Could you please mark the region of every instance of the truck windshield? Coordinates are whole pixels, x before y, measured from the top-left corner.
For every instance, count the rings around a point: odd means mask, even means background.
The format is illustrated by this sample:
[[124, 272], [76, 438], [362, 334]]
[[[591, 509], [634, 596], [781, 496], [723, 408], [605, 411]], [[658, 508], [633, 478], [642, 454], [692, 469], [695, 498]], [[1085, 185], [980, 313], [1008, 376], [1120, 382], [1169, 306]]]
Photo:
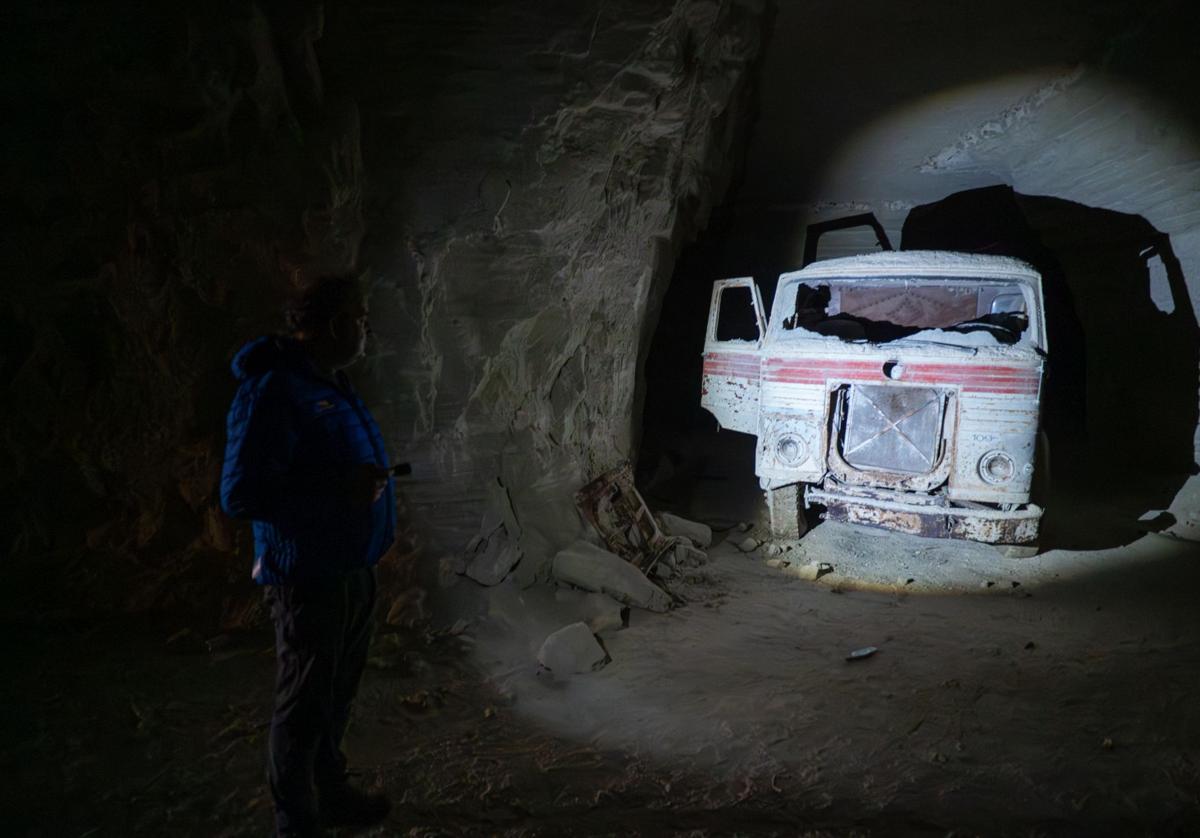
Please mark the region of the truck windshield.
[[796, 281], [783, 286], [777, 310], [782, 313], [781, 337], [823, 335], [847, 341], [880, 343], [908, 339], [972, 345], [1011, 345], [1022, 341], [1029, 327], [1028, 303], [1020, 283], [997, 283], [968, 278], [889, 277]]

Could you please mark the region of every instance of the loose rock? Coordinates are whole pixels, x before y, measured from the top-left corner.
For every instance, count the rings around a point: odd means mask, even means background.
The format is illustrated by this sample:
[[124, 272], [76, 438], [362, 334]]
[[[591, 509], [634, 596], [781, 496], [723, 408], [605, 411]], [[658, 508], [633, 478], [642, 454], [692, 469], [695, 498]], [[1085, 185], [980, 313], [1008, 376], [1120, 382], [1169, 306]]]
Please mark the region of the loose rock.
[[608, 656], [586, 623], [578, 622], [567, 626], [548, 636], [544, 642], [537, 656], [538, 662], [557, 676], [565, 676], [593, 671], [602, 667], [608, 662]]
[[712, 542], [712, 531], [710, 527], [702, 523], [689, 520], [663, 511], [659, 516], [660, 526], [667, 535], [685, 537], [692, 541], [699, 548], [708, 548]]
[[521, 554], [514, 540], [509, 537], [505, 527], [501, 526], [489, 535], [485, 545], [475, 553], [468, 561], [465, 574], [482, 585], [491, 586], [498, 584], [507, 576], [520, 560]]
[[760, 542], [752, 536], [748, 536], [737, 544], [738, 549], [744, 552], [751, 552], [755, 550], [760, 546]]
[[558, 553], [553, 560], [553, 574], [557, 580], [594, 592], [604, 593], [621, 603], [654, 611], [666, 612], [670, 605], [670, 597], [653, 583], [638, 569], [618, 556], [581, 539]]
[[697, 567], [707, 562], [708, 558], [706, 553], [685, 543], [681, 542], [675, 546], [671, 552], [675, 563], [677, 567]]
[[585, 621], [592, 632], [598, 634], [605, 630], [621, 628], [623, 624], [622, 612], [628, 610], [610, 596], [599, 593], [592, 593], [587, 595], [582, 604], [582, 611]]

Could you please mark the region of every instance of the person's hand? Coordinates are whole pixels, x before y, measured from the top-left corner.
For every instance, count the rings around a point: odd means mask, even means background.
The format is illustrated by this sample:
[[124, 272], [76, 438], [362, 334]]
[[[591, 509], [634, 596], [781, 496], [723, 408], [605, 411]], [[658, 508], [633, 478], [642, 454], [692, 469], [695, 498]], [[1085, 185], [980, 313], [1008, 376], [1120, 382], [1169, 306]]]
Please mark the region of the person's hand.
[[359, 463], [352, 467], [347, 486], [347, 492], [350, 502], [354, 506], [368, 506], [378, 501], [382, 496], [387, 485], [388, 470], [373, 463]]

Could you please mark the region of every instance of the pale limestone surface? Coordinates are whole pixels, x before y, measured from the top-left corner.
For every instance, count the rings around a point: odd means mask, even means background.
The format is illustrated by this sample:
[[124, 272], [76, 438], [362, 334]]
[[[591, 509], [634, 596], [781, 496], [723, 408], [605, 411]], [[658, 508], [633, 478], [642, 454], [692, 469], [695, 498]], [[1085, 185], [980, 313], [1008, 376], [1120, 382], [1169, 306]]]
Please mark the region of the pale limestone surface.
[[697, 548], [707, 549], [712, 543], [712, 530], [707, 524], [690, 520], [664, 511], [657, 516], [664, 532], [668, 535], [685, 537], [694, 543]]
[[553, 559], [553, 576], [560, 582], [574, 585], [589, 591], [604, 593], [621, 603], [652, 611], [665, 612], [670, 606], [670, 597], [634, 566], [620, 557], [586, 541], [580, 540], [559, 552]]

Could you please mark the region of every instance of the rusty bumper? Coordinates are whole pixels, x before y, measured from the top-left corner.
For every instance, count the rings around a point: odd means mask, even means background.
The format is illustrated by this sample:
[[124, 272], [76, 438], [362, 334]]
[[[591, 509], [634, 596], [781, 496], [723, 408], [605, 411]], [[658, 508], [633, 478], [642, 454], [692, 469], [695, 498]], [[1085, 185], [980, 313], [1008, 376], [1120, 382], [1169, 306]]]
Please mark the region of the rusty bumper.
[[1010, 511], [959, 506], [931, 499], [909, 502], [892, 497], [872, 497], [809, 487], [805, 496], [806, 505], [819, 504], [826, 507], [825, 518], [873, 526], [930, 537], [943, 538], [957, 538], [1004, 545], [1028, 545], [1037, 541], [1043, 509], [1035, 504], [1024, 505]]

